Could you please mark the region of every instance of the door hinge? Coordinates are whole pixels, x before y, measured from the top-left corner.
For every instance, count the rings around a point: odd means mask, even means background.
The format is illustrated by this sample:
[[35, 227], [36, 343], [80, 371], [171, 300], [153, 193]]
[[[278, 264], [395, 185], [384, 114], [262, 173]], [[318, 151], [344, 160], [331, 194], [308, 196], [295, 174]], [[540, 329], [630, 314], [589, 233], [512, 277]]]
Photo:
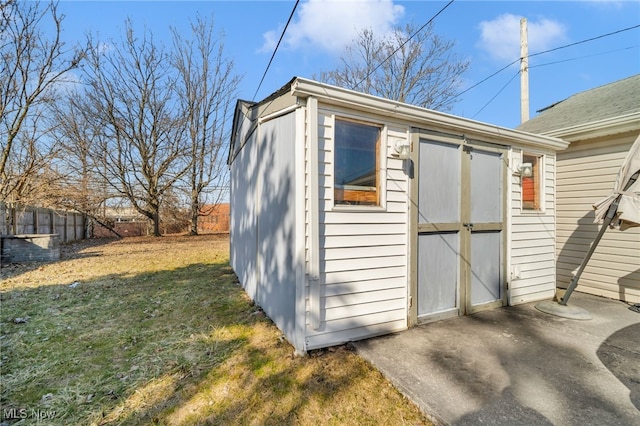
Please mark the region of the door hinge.
[[413, 303], [413, 298], [411, 295], [409, 298], [409, 308], [411, 308]]

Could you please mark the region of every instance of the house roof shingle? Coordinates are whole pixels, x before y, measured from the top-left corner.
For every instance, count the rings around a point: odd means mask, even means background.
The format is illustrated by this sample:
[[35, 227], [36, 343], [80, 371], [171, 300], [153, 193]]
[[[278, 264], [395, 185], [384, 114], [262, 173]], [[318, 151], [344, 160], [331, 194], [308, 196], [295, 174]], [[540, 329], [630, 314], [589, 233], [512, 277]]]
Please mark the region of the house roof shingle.
[[640, 112], [640, 74], [605, 85], [575, 94], [540, 111], [540, 114], [516, 128], [519, 130], [535, 133], [543, 133], [608, 119], [632, 113]]

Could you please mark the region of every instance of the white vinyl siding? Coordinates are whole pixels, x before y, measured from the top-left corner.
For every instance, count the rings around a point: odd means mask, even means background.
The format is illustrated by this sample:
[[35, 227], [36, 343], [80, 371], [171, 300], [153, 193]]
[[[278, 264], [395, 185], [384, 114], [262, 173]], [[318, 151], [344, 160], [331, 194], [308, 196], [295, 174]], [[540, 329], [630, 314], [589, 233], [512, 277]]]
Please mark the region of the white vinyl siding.
[[[407, 139], [409, 130], [367, 117], [365, 122], [383, 125], [381, 148], [382, 154], [387, 158], [380, 162], [381, 192], [380, 197], [381, 207], [358, 206], [347, 210], [342, 206], [335, 208], [333, 201], [333, 125], [336, 115], [342, 116], [331, 110], [320, 109], [318, 119], [318, 158], [320, 279], [320, 319], [318, 328], [312, 327], [310, 317], [307, 321], [306, 344], [307, 350], [405, 329], [407, 325], [407, 245], [408, 219], [407, 196], [408, 184], [402, 161], [388, 156], [391, 148], [388, 144], [390, 139]], [[311, 302], [307, 297], [307, 313], [311, 311]]]
[[[507, 202], [509, 206], [505, 219], [505, 260], [511, 273], [517, 266], [519, 278], [509, 280], [510, 304], [552, 296], [555, 285], [555, 190], [555, 149], [565, 149], [566, 143], [558, 139], [524, 133], [370, 96], [304, 79], [296, 78], [271, 97], [257, 104], [239, 102], [236, 107], [230, 159], [231, 189], [231, 264], [248, 295], [262, 306], [299, 353], [318, 348], [402, 330], [415, 323], [416, 302], [409, 306], [412, 296], [416, 300], [415, 281], [417, 247], [412, 247], [418, 230], [408, 220], [416, 211], [410, 208], [411, 190], [417, 182], [410, 160], [400, 160], [394, 150], [396, 143], [406, 143], [416, 138], [415, 129], [429, 129], [437, 134], [465, 135], [504, 146], [512, 154], [508, 160], [521, 155], [521, 149], [544, 156], [544, 204], [541, 212], [522, 212], [519, 186], [508, 181]], [[336, 117], [380, 126], [378, 206], [334, 205], [334, 125]]]
[[[510, 273], [509, 293], [510, 297], [509, 304], [514, 305], [553, 297], [555, 292], [555, 221], [554, 214], [555, 210], [554, 201], [555, 169], [554, 152], [542, 153], [544, 160], [542, 167], [544, 177], [543, 200], [545, 208], [541, 211], [528, 211], [521, 208], [522, 193], [519, 176], [511, 176], [511, 194]], [[522, 149], [514, 148], [512, 158], [513, 164], [519, 164], [522, 159]], [[525, 149], [527, 153], [535, 154]]]
[[[592, 205], [610, 194], [621, 165], [637, 133], [599, 141], [572, 143], [568, 149], [558, 154], [557, 211], [557, 279], [559, 287], [566, 288], [572, 277], [572, 271], [577, 269], [601, 226], [594, 223], [594, 211]], [[631, 228], [624, 231], [613, 229], [606, 230], [592, 257], [589, 261], [578, 283], [577, 291], [623, 300], [632, 303], [640, 303], [640, 228]]]

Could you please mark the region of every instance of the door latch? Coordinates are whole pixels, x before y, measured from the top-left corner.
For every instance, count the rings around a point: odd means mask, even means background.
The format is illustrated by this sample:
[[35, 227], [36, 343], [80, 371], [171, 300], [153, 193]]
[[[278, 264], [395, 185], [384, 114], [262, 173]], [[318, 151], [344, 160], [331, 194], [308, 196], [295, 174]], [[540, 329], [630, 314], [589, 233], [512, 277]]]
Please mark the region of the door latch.
[[464, 223], [462, 224], [467, 230], [472, 231], [473, 229], [473, 223]]

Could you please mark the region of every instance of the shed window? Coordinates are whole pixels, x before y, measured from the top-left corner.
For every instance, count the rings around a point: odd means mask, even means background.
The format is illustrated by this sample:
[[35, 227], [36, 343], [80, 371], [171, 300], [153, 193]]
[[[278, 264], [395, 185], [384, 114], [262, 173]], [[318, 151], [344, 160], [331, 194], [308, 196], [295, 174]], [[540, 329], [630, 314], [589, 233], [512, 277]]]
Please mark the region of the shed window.
[[541, 201], [542, 175], [542, 170], [541, 166], [543, 157], [535, 155], [524, 153], [522, 162], [524, 167], [521, 178], [522, 186], [522, 209], [540, 211], [542, 203]]
[[334, 154], [334, 201], [336, 205], [348, 205], [375, 206], [379, 205], [379, 154], [381, 134], [381, 130], [379, 126], [354, 122], [336, 118], [335, 125]]

